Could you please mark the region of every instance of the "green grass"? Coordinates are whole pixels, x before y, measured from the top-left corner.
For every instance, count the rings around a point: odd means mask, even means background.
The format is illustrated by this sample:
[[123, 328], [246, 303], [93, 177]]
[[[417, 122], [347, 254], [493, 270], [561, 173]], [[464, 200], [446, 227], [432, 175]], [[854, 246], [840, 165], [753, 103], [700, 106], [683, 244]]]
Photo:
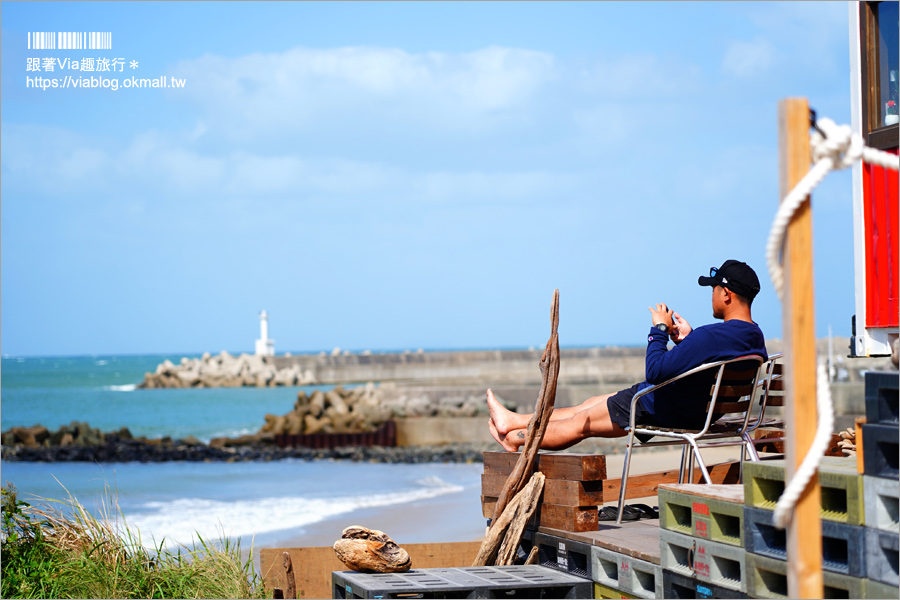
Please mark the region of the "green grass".
[[8, 483], [2, 490], [2, 569], [0, 598], [266, 598], [268, 592], [252, 566], [252, 550], [245, 562], [241, 557], [240, 544], [226, 539], [214, 545], [197, 535], [198, 542], [173, 552], [166, 549], [163, 540], [153, 551], [143, 547], [138, 529], [129, 526], [110, 493], [100, 510], [101, 518], [94, 518], [71, 494], [67, 500], [41, 499], [41, 506], [33, 506], [19, 499], [15, 487]]

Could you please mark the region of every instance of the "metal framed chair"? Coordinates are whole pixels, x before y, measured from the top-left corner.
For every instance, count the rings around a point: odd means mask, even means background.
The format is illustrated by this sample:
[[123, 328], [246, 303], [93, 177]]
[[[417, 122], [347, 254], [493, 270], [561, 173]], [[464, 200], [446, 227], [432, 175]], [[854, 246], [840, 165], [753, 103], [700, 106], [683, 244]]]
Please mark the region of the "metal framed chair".
[[765, 418], [766, 407], [783, 407], [785, 398], [782, 360], [784, 356], [783, 352], [770, 356], [761, 368], [759, 380], [756, 387], [756, 394], [759, 398], [759, 412], [757, 418], [751, 421], [745, 432], [745, 436], [750, 443], [747, 448], [754, 460], [758, 460], [755, 445], [783, 441], [785, 437], [769, 437], [757, 440], [753, 436], [758, 429], [767, 428], [774, 428], [783, 429], [785, 421], [781, 418]]
[[[683, 445], [679, 481], [683, 484], [686, 474], [689, 481], [693, 473], [693, 462], [696, 458], [704, 482], [711, 483], [709, 473], [700, 453], [700, 447], [725, 446], [742, 446], [741, 456], [742, 460], [746, 449], [753, 461], [758, 460], [751, 436], [746, 435], [762, 366], [767, 361], [760, 355], [749, 355], [731, 359], [704, 364], [657, 385], [638, 392], [632, 399], [631, 413], [623, 472], [620, 488], [619, 507], [616, 523], [621, 524], [626, 497], [631, 455], [635, 448], [635, 435], [657, 436], [668, 439], [663, 441], [645, 442], [636, 447], [646, 447], [664, 445]], [[635, 426], [635, 409], [641, 397], [673, 383], [689, 377], [709, 379], [710, 387], [706, 410], [707, 414], [704, 426], [699, 430], [667, 428], [652, 426]], [[717, 422], [724, 415], [741, 415], [738, 417]]]

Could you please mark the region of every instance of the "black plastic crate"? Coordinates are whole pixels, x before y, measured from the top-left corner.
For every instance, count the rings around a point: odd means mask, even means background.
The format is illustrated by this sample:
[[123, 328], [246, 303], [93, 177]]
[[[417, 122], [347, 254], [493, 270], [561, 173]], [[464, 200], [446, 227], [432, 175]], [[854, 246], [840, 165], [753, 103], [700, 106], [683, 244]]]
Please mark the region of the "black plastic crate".
[[900, 388], [900, 378], [897, 373], [885, 372], [866, 372], [865, 377], [865, 405], [867, 424], [892, 424], [896, 427], [898, 423], [898, 388]]
[[898, 470], [898, 452], [900, 452], [900, 441], [898, 441], [898, 427], [894, 425], [867, 425], [862, 425], [864, 471], [866, 475], [893, 479], [897, 479], [900, 474]]
[[350, 571], [336, 571], [332, 573], [332, 597], [340, 599], [361, 598], [421, 598], [425, 599], [500, 598], [593, 598], [593, 583], [588, 580], [539, 565], [514, 566], [416, 569], [403, 573], [367, 574]]
[[576, 575], [588, 579], [593, 580], [592, 574], [591, 545], [581, 542], [543, 533], [535, 533], [534, 542], [538, 547], [538, 564]]
[[663, 568], [663, 597], [667, 599], [696, 598], [713, 598], [722, 599], [749, 598], [745, 593], [715, 585], [686, 576]]

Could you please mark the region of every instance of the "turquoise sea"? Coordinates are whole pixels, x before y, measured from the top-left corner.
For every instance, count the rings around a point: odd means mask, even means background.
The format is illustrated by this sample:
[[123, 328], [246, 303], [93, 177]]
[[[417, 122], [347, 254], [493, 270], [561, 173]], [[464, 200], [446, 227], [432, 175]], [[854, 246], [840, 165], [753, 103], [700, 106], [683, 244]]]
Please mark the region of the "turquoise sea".
[[[110, 490], [129, 524], [139, 530], [146, 545], [189, 543], [196, 532], [212, 540], [221, 534], [263, 547], [331, 545], [346, 525], [359, 524], [385, 531], [401, 543], [476, 540], [483, 532], [484, 522], [479, 505], [481, 464], [396, 465], [334, 461], [283, 460], [266, 463], [42, 463], [2, 462], [2, 481], [14, 484], [24, 498], [64, 498], [70, 493], [97, 515]], [[72, 421], [85, 421], [105, 432], [127, 426], [135, 436], [179, 438], [192, 435], [202, 440], [255, 432], [263, 425], [265, 413], [283, 414], [291, 410], [299, 390], [327, 389], [331, 386], [304, 387], [141, 390], [135, 386], [165, 358], [177, 363], [181, 355], [3, 358], [0, 364], [2, 404], [0, 428], [41, 424], [53, 430]], [[439, 522], [439, 530], [427, 526]]]

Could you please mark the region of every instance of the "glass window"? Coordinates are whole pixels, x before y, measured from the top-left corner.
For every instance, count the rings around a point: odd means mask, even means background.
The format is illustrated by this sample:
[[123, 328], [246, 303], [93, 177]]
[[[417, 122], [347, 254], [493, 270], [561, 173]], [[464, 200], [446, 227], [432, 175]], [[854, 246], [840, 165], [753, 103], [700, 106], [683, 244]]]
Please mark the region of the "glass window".
[[897, 124], [900, 119], [898, 115], [898, 31], [900, 31], [900, 21], [898, 21], [898, 2], [881, 2], [875, 8], [878, 46], [877, 47], [877, 89], [876, 96], [879, 101], [877, 127], [882, 127]]

